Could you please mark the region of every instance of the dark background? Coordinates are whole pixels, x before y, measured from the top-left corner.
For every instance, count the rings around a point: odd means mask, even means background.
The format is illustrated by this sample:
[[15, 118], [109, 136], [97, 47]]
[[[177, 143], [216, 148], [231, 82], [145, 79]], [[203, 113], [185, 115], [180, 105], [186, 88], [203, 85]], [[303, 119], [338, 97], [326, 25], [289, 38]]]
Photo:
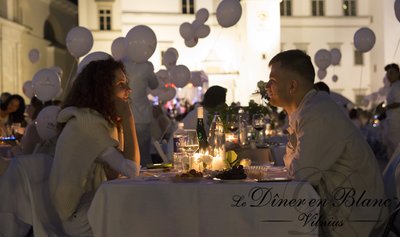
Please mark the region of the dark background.
[[77, 1], [79, 0], [69, 0], [70, 2], [76, 5], [77, 5]]

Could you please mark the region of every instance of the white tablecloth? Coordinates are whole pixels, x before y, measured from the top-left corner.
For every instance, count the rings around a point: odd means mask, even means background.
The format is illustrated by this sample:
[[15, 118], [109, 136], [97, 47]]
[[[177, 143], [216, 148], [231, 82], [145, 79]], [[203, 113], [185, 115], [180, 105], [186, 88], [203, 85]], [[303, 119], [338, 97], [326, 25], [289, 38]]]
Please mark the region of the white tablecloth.
[[[217, 183], [213, 181], [193, 183], [176, 183], [157, 181], [118, 180], [111, 182], [107, 182], [101, 185], [96, 194], [88, 214], [90, 223], [96, 237], [108, 236], [163, 237], [231, 237], [264, 236], [280, 237], [293, 235], [298, 236], [317, 236], [318, 229], [305, 222], [305, 217], [302, 213], [310, 215], [318, 215], [319, 208], [310, 208], [309, 199], [319, 199], [318, 195], [308, 183], [296, 182], [269, 182]], [[304, 198], [304, 203], [296, 207], [277, 205], [279, 201], [286, 200], [288, 204], [293, 199], [296, 203]]]
[[250, 147], [243, 148], [237, 149], [235, 151], [240, 159], [248, 158], [252, 161], [251, 165], [264, 165], [269, 164], [272, 162], [277, 166], [284, 166], [283, 158], [285, 154], [286, 150], [284, 145], [273, 145], [273, 146], [262, 148], [255, 148], [253, 149]]

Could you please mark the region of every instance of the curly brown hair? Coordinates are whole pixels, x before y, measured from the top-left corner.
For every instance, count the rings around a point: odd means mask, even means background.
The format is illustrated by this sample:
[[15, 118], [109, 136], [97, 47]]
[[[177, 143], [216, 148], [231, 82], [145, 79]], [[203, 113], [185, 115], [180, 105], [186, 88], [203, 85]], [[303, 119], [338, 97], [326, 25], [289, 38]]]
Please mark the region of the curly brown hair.
[[114, 60], [113, 57], [105, 60], [92, 61], [79, 73], [73, 85], [64, 102], [62, 107], [65, 108], [70, 106], [74, 106], [80, 108], [89, 108], [95, 110], [101, 114], [108, 122], [112, 124], [118, 122], [118, 117], [116, 111], [114, 89], [116, 75], [116, 71], [120, 69], [125, 73], [125, 68], [122, 62]]

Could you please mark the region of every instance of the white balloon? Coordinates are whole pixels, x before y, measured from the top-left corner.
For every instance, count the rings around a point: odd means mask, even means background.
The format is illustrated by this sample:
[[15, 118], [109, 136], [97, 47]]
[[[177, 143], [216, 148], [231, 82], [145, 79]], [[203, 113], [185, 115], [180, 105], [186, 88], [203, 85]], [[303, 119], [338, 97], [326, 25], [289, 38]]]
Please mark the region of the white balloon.
[[326, 77], [327, 73], [326, 69], [319, 68], [321, 69], [318, 69], [317, 75], [320, 80], [322, 80]]
[[93, 38], [92, 34], [87, 28], [78, 26], [73, 28], [68, 32], [66, 39], [66, 44], [67, 48], [71, 55], [75, 57], [79, 57], [83, 56], [89, 52], [92, 48], [93, 44]]
[[374, 32], [370, 29], [366, 27], [363, 27], [361, 28], [355, 32], [354, 37], [354, 45], [358, 51], [365, 53], [366, 52], [370, 51], [373, 47], [375, 43], [376, 39]]
[[198, 41], [198, 39], [196, 38], [192, 38], [190, 39], [185, 39], [185, 45], [188, 47], [193, 47], [197, 45]]
[[398, 0], [396, 0], [394, 4], [394, 7], [395, 15], [398, 21], [400, 22], [400, 1]]
[[60, 88], [59, 92], [58, 93], [55, 98], [60, 98], [62, 96], [63, 92], [63, 88]]
[[166, 88], [160, 89], [158, 96], [158, 99], [162, 101], [163, 102], [165, 102], [171, 100], [175, 97], [176, 93], [176, 89], [171, 87]]
[[53, 66], [48, 69], [55, 71], [60, 78], [61, 80], [63, 76], [63, 70], [58, 66]]
[[147, 26], [143, 25], [139, 25], [134, 27], [127, 33], [126, 38], [127, 56], [134, 62], [139, 63], [143, 63], [147, 61], [151, 57], [155, 51], [157, 44], [157, 39], [155, 34], [152, 29]]
[[190, 39], [194, 37], [194, 30], [192, 26], [193, 25], [187, 22], [185, 22], [181, 24], [179, 30], [180, 34], [185, 40]]
[[171, 76], [170, 74], [171, 81], [176, 87], [181, 88], [188, 84], [189, 81], [191, 76], [190, 70], [185, 66], [183, 65], [177, 65], [171, 69]]
[[196, 12], [195, 19], [201, 22], [201, 23], [205, 23], [208, 19], [209, 17], [209, 13], [207, 9], [206, 8], [202, 8], [200, 9]]
[[176, 65], [177, 59], [177, 58], [174, 52], [172, 51], [167, 51], [163, 54], [162, 61], [162, 65], [165, 65], [167, 69], [169, 69]]
[[192, 25], [192, 28], [195, 33], [197, 29], [202, 25], [204, 25], [204, 23], [198, 20], [194, 20], [191, 25]]
[[77, 74], [79, 74], [90, 62], [100, 60], [105, 60], [113, 57], [107, 53], [100, 51], [95, 51], [97, 52], [93, 52], [84, 57], [82, 61], [79, 63], [77, 71]]
[[331, 63], [331, 54], [328, 50], [324, 49], [321, 49], [317, 51], [314, 57], [315, 64], [320, 68], [322, 69], [326, 69]]
[[31, 63], [36, 63], [40, 58], [40, 52], [39, 50], [35, 48], [36, 49], [31, 49], [29, 52], [28, 56]]
[[113, 42], [111, 46], [111, 52], [115, 60], [122, 60], [126, 55], [126, 48], [125, 37], [117, 37]]
[[177, 59], [179, 58], [179, 54], [177, 50], [175, 48], [171, 47], [167, 49], [166, 52], [170, 51], [174, 53]]
[[56, 97], [60, 89], [61, 85], [60, 79], [56, 72], [52, 70], [48, 69], [41, 69], [34, 75], [32, 81], [33, 91], [37, 98], [44, 102], [51, 100]]
[[239, 1], [228, 0], [224, 0], [219, 3], [216, 13], [217, 20], [220, 26], [225, 27], [225, 28], [230, 27], [234, 25], [240, 20], [242, 13], [242, 8]]
[[201, 87], [203, 84], [202, 75], [201, 71], [192, 71], [191, 74], [191, 79], [190, 81], [194, 87]]
[[39, 135], [42, 140], [46, 140], [50, 139], [54, 137], [58, 134], [57, 125], [57, 116], [61, 109], [59, 106], [57, 106], [51, 105], [53, 106], [48, 106], [42, 109], [39, 113], [36, 119], [35, 123], [37, 131]]
[[203, 38], [207, 37], [210, 33], [210, 27], [207, 25], [202, 25], [198, 27], [195, 32], [195, 37], [198, 38]]
[[335, 48], [334, 48], [330, 50], [331, 56], [331, 64], [334, 65], [339, 65], [341, 58], [341, 53], [339, 49]]
[[157, 88], [153, 90], [148, 90], [148, 93], [152, 95], [153, 96], [158, 96], [161, 92], [161, 88]]
[[332, 77], [332, 81], [335, 82], [339, 81], [338, 80], [338, 76], [337, 75], [333, 75]]
[[27, 81], [23, 84], [23, 92], [28, 98], [32, 98], [34, 95], [33, 89], [32, 82], [31, 80]]
[[160, 83], [159, 82], [159, 87], [164, 87], [165, 85], [165, 84], [169, 83], [169, 74], [167, 70], [162, 69], [160, 70], [156, 73], [156, 75], [157, 77]]

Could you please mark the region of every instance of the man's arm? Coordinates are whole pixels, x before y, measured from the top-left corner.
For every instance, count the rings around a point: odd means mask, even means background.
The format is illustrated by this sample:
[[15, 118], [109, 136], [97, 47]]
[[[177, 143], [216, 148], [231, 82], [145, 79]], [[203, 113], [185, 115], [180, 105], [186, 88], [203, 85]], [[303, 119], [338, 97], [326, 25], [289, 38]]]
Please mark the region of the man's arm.
[[337, 129], [342, 129], [331, 124], [324, 118], [325, 116], [315, 115], [302, 118], [296, 131], [296, 146], [292, 154], [288, 154], [285, 158], [285, 163], [296, 179], [309, 181], [312, 185], [316, 185], [319, 183], [324, 171], [328, 170], [336, 161], [340, 156], [344, 148], [344, 141], [340, 139]]

